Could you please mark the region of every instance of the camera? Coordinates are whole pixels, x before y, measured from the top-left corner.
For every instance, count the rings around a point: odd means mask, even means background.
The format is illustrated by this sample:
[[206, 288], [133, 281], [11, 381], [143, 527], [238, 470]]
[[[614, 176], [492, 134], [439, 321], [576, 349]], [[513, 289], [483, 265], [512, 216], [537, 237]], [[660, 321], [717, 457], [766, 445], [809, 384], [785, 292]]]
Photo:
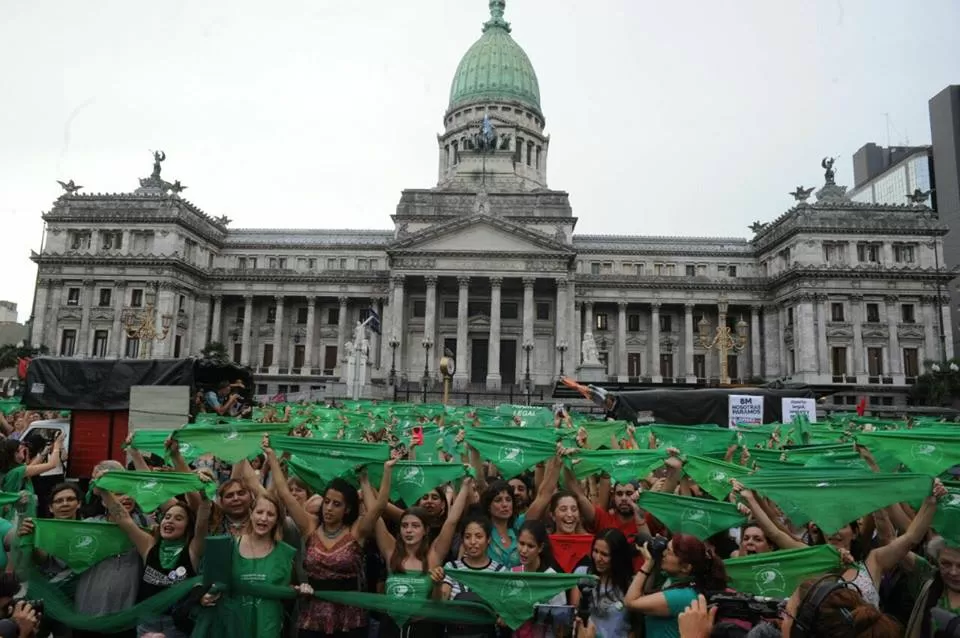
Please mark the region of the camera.
[[8, 618], [18, 603], [22, 602], [32, 607], [36, 614], [40, 615], [43, 614], [44, 608], [44, 604], [43, 600], [37, 599], [15, 598], [11, 601], [9, 609]]
[[754, 596], [744, 594], [728, 592], [709, 592], [706, 597], [709, 605], [718, 607], [717, 618], [745, 620], [754, 625], [764, 621], [779, 619], [782, 600], [774, 598]]
[[533, 622], [537, 624], [553, 626], [572, 627], [574, 622], [575, 607], [568, 605], [550, 605], [544, 604], [535, 606]]
[[584, 626], [588, 623], [590, 616], [590, 611], [593, 603], [594, 589], [594, 585], [591, 584], [587, 585], [579, 585], [580, 595], [580, 600], [576, 610], [577, 617], [580, 619]]
[[656, 561], [661, 560], [664, 553], [668, 546], [669, 542], [667, 538], [661, 536], [657, 536], [650, 539], [647, 543], [647, 548], [650, 553], [652, 558]]

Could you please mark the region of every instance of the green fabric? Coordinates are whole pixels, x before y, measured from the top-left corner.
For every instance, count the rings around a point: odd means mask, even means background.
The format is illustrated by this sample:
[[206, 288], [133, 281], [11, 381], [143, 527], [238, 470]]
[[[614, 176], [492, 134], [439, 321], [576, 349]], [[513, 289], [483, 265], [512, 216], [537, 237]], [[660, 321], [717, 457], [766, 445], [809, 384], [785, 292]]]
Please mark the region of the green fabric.
[[[597, 421], [579, 424], [586, 431], [587, 437], [587, 447], [596, 450], [603, 448], [611, 448], [613, 436], [619, 441], [626, 438], [626, 434], [629, 423], [625, 421]], [[645, 446], [645, 441], [640, 443]]]
[[627, 482], [646, 478], [653, 470], [662, 466], [668, 455], [663, 450], [580, 450], [575, 454], [565, 459], [566, 463], [571, 467], [576, 477], [580, 479], [603, 472], [607, 474], [616, 482]]
[[858, 443], [865, 446], [875, 454], [879, 452], [893, 456], [913, 472], [936, 476], [955, 465], [960, 464], [960, 437], [954, 432], [946, 431], [940, 428], [926, 428], [919, 431], [899, 431], [864, 433], [857, 434], [856, 439]]
[[231, 464], [260, 454], [263, 434], [286, 432], [291, 428], [290, 424], [258, 423], [245, 422], [220, 425], [196, 425], [174, 431], [174, 438], [182, 445], [186, 444], [201, 454], [212, 454], [216, 457]]
[[747, 487], [773, 500], [783, 511], [793, 524], [800, 525], [813, 519], [825, 534], [830, 535], [860, 517], [895, 503], [921, 501], [931, 493], [933, 477], [917, 474], [897, 474], [893, 475], [855, 472], [834, 472], [828, 475], [819, 470], [807, 470], [804, 476], [769, 477], [754, 475], [742, 478], [742, 483]]
[[21, 401], [19, 398], [9, 398], [5, 399], [0, 399], [0, 411], [4, 416], [8, 416], [23, 409]]
[[497, 407], [497, 414], [508, 417], [512, 419], [520, 418], [519, 427], [545, 427], [554, 424], [554, 416], [551, 410], [535, 406], [511, 405], [504, 404]]
[[516, 629], [532, 616], [536, 605], [545, 603], [552, 597], [581, 583], [584, 578], [593, 578], [582, 574], [565, 574], [534, 572], [514, 572], [464, 569], [450, 569], [444, 571], [448, 577], [463, 584], [475, 593], [494, 609], [509, 627]]
[[771, 428], [769, 424], [764, 426], [748, 427], [742, 424], [735, 429], [737, 434], [738, 442], [745, 447], [752, 449], [759, 446], [765, 448], [770, 441], [775, 429]]
[[[409, 461], [398, 461], [394, 467], [391, 485], [391, 500], [397, 501], [402, 500], [407, 507], [411, 507], [425, 494], [446, 483], [452, 482], [467, 475], [467, 468], [459, 463], [425, 463]], [[371, 465], [368, 469], [369, 479], [374, 486], [379, 485], [383, 475], [383, 466]]]
[[[286, 543], [278, 542], [270, 553], [261, 558], [245, 558], [240, 555], [238, 543], [233, 553], [233, 580], [238, 586], [246, 583], [255, 584], [264, 583], [277, 586], [290, 586], [296, 549]], [[268, 638], [279, 638], [283, 626], [284, 614], [283, 602], [279, 600], [270, 600], [251, 596], [230, 594], [234, 604], [231, 613], [240, 615], [246, 635]]]
[[716, 499], [721, 500], [725, 499], [732, 490], [731, 479], [740, 479], [750, 473], [750, 468], [704, 456], [688, 456], [684, 465], [684, 473], [693, 480], [705, 491]]
[[777, 598], [789, 598], [798, 586], [807, 579], [839, 571], [842, 567], [842, 562], [838, 551], [830, 545], [820, 545], [815, 547], [786, 550], [781, 550], [728, 559], [724, 562], [729, 579], [729, 586], [737, 591], [758, 596]]
[[182, 553], [187, 546], [185, 540], [171, 540], [161, 539], [159, 545], [158, 551], [159, 555], [159, 563], [163, 569], [171, 569], [175, 567]]
[[277, 435], [270, 435], [270, 444], [276, 452], [287, 452], [299, 458], [301, 462], [313, 465], [313, 474], [327, 482], [335, 478], [355, 478], [357, 468], [383, 463], [390, 459], [390, 447], [385, 444], [362, 443], [336, 440], [324, 440]]
[[47, 519], [34, 519], [35, 528], [33, 542], [33, 546], [61, 560], [75, 572], [80, 573], [106, 558], [118, 555], [127, 551], [133, 546], [127, 534], [115, 524], [108, 522]]
[[940, 533], [951, 547], [960, 547], [960, 484], [946, 485], [948, 494], [940, 499], [932, 525], [933, 529]]
[[466, 440], [479, 454], [482, 459], [489, 461], [497, 467], [505, 479], [513, 478], [540, 463], [554, 456], [556, 452], [556, 442], [561, 431], [550, 428], [517, 428], [471, 427], [466, 430]]
[[[143, 454], [154, 454], [167, 460], [170, 456], [165, 444], [167, 439], [175, 435], [178, 430], [159, 430], [141, 429], [134, 432], [131, 442], [130, 447], [139, 451]], [[191, 462], [206, 453], [188, 441], [178, 441], [180, 454], [187, 462]]]
[[680, 425], [655, 425], [650, 428], [658, 440], [658, 447], [670, 447], [677, 448], [683, 455], [701, 455], [713, 452], [726, 451], [729, 446], [737, 442], [735, 432], [727, 428], [711, 425], [684, 426]]
[[[387, 579], [385, 585], [385, 595], [396, 600], [418, 600], [425, 601], [430, 599], [434, 586], [431, 576], [427, 574], [390, 574]], [[391, 614], [393, 619], [401, 628], [411, 618], [400, 609]]]
[[783, 449], [783, 453], [786, 461], [804, 464], [811, 458], [824, 456], [828, 457], [852, 451], [852, 444], [830, 444], [828, 445], [816, 445], [789, 447]]
[[323, 494], [329, 481], [316, 471], [315, 465], [308, 462], [297, 456], [292, 456], [287, 460], [286, 465], [290, 478], [295, 477], [303, 481], [310, 489], [315, 494]]
[[739, 513], [737, 506], [731, 503], [650, 491], [641, 492], [638, 501], [640, 507], [651, 514], [674, 534], [680, 533], [692, 535], [703, 541], [716, 533], [740, 526], [747, 522], [747, 517]]
[[196, 474], [179, 472], [109, 470], [91, 483], [91, 488], [96, 487], [109, 492], [127, 495], [134, 499], [144, 512], [151, 512], [170, 499], [182, 494], [194, 492], [204, 492], [210, 500], [214, 499], [217, 487], [215, 483], [202, 481]]

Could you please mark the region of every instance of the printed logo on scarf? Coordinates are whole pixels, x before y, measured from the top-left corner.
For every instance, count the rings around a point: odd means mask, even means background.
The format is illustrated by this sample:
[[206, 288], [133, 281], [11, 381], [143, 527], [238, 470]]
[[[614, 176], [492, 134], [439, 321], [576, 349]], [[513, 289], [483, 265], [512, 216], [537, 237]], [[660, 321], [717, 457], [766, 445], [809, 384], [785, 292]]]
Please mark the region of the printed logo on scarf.
[[936, 445], [925, 443], [918, 443], [913, 445], [911, 452], [912, 458], [922, 461], [939, 462], [943, 460], [943, 454]]
[[710, 474], [709, 481], [722, 483], [727, 481], [728, 476], [725, 472], [721, 471], [715, 471]]
[[498, 454], [498, 464], [502, 463], [519, 465], [523, 463], [524, 456], [522, 448], [511, 446], [504, 446], [499, 449]]
[[403, 469], [398, 482], [418, 486], [423, 486], [425, 481], [425, 475], [420, 467], [411, 466]]
[[387, 588], [387, 595], [396, 598], [406, 598], [410, 596], [414, 593], [414, 589], [408, 584], [404, 582], [390, 582]]
[[89, 558], [95, 555], [97, 549], [99, 544], [95, 536], [87, 534], [81, 534], [74, 538], [69, 548], [69, 557], [72, 559], [82, 559]]
[[500, 592], [500, 596], [502, 600], [516, 600], [526, 604], [534, 604], [533, 594], [528, 584], [522, 580], [516, 579], [506, 581], [502, 586]]
[[759, 595], [765, 595], [769, 594], [774, 595], [786, 591], [786, 580], [780, 571], [774, 568], [770, 567], [757, 572], [755, 579]]
[[681, 513], [681, 523], [684, 528], [697, 527], [703, 530], [707, 530], [711, 523], [711, 516], [706, 510], [687, 508]]
[[946, 508], [955, 509], [960, 509], [960, 493], [950, 493], [941, 503], [942, 507]]
[[157, 491], [160, 487], [160, 481], [151, 479], [145, 482], [140, 485], [140, 488], [142, 491], [151, 492]]
[[236, 440], [240, 438], [240, 432], [235, 429], [231, 429], [228, 431], [223, 433], [222, 436], [223, 440], [228, 441], [232, 441]]

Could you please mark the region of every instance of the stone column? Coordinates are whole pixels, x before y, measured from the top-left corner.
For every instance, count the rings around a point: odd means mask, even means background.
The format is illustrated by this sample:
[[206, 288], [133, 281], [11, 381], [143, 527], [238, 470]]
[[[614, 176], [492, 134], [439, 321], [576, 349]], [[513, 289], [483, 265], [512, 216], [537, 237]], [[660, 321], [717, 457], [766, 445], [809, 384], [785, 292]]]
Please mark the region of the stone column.
[[827, 308], [828, 296], [821, 294], [816, 296], [817, 334], [818, 374], [828, 377], [831, 373], [826, 329], [827, 319]]
[[425, 275], [426, 289], [425, 314], [424, 321], [424, 338], [428, 338], [433, 342], [436, 347], [442, 348], [442, 344], [438, 344], [436, 338], [436, 316], [437, 312], [436, 303], [436, 298], [438, 277], [435, 275]]
[[[887, 308], [888, 329], [889, 367], [886, 374], [896, 377], [902, 376], [903, 372], [902, 365], [902, 354], [900, 348], [898, 329], [900, 317], [899, 309], [898, 305], [899, 297], [892, 295], [885, 297]], [[893, 381], [895, 383], [903, 383], [902, 379]]]
[[468, 326], [468, 309], [470, 276], [459, 276], [458, 280], [459, 290], [457, 324], [457, 347], [453, 382], [456, 389], [464, 389], [469, 381], [469, 374], [467, 370]]
[[404, 352], [405, 332], [404, 313], [405, 309], [404, 296], [404, 290], [405, 276], [401, 274], [397, 274], [392, 277], [393, 288], [393, 298], [391, 302], [392, 328], [392, 337], [396, 338], [399, 344], [396, 350], [396, 367], [398, 380], [405, 378], [404, 365]]
[[276, 374], [281, 364], [281, 358], [284, 350], [283, 345], [283, 330], [284, 308], [285, 296], [280, 294], [274, 296], [276, 307], [273, 342], [273, 359], [271, 373]]
[[125, 330], [123, 322], [123, 315], [125, 304], [127, 281], [118, 281], [114, 289], [113, 307], [114, 313], [110, 337], [107, 354], [107, 358], [120, 358], [124, 353], [123, 346], [124, 342]]
[[524, 278], [522, 281], [524, 290], [523, 303], [523, 343], [533, 342], [534, 330], [535, 306], [534, 303], [534, 292], [535, 278]]
[[317, 298], [314, 294], [306, 296], [307, 306], [307, 316], [304, 357], [303, 369], [308, 374], [312, 374], [315, 331], [316, 303]]
[[34, 303], [34, 311], [32, 320], [30, 340], [31, 345], [35, 347], [41, 345], [43, 340], [48, 301], [50, 280], [41, 278], [38, 282]]
[[[568, 307], [567, 298], [567, 291], [568, 283], [566, 277], [558, 277], [555, 279], [557, 288], [556, 293], [556, 316], [555, 339], [555, 346], [559, 345], [561, 341], [566, 341], [568, 350], [570, 346], [567, 335], [567, 311]], [[555, 375], [559, 376], [560, 370], [560, 361], [564, 358], [566, 353], [561, 354], [555, 347], [555, 360], [554, 371]], [[568, 372], [565, 368], [564, 373]]]
[[486, 380], [486, 386], [488, 390], [495, 391], [501, 389], [502, 381], [500, 369], [501, 310], [502, 278], [498, 277], [490, 278], [491, 292], [490, 329], [488, 347], [488, 368]]
[[750, 343], [751, 355], [751, 376], [762, 376], [761, 360], [762, 354], [761, 349], [760, 324], [760, 305], [751, 305], [751, 339]]
[[213, 305], [210, 339], [211, 342], [223, 343], [222, 328], [222, 321], [221, 317], [222, 313], [222, 295], [215, 295], [212, 297]]
[[574, 334], [575, 338], [571, 344], [571, 350], [573, 353], [572, 361], [576, 364], [572, 366], [571, 375], [575, 374], [577, 368], [582, 362], [582, 346], [583, 330], [582, 309], [583, 305], [580, 301], [575, 301], [574, 306]]
[[954, 350], [950, 309], [950, 296], [944, 295], [941, 299], [941, 312], [943, 324], [944, 342], [945, 352], [942, 357], [945, 360], [951, 358]]
[[853, 353], [854, 373], [857, 377], [857, 383], [866, 383], [865, 355], [862, 334], [863, 312], [863, 295], [851, 295], [850, 298], [853, 329]]
[[626, 325], [627, 319], [626, 311], [628, 305], [626, 301], [618, 301], [617, 343], [618, 353], [617, 357], [618, 369], [618, 382], [627, 382], [629, 379], [629, 373], [627, 363]]
[[92, 349], [91, 343], [92, 339], [90, 328], [90, 319], [94, 281], [85, 279], [82, 283], [81, 298], [81, 323], [78, 336], [76, 343], [75, 356], [88, 357]]
[[241, 354], [242, 364], [246, 366], [252, 366], [251, 346], [253, 322], [253, 295], [248, 293], [244, 295], [245, 309], [244, 320], [242, 328], [242, 341]]
[[186, 310], [188, 322], [183, 341], [181, 352], [181, 357], [185, 358], [193, 355], [195, 343], [198, 351], [204, 346], [200, 344], [206, 341], [207, 320], [206, 309], [207, 305], [205, 296], [201, 301], [194, 293], [187, 296], [186, 305]]
[[580, 340], [580, 325], [579, 308], [576, 302], [576, 292], [575, 281], [570, 277], [567, 285], [568, 289], [567, 294], [567, 331], [568, 349], [565, 355], [564, 365], [566, 374], [573, 376], [576, 368], [579, 362]]
[[795, 355], [798, 360], [798, 372], [808, 376], [814, 374], [817, 368], [816, 353], [815, 318], [813, 303], [813, 295], [805, 294], [798, 297], [799, 302], [795, 308], [795, 322], [794, 333], [797, 346], [795, 350]]
[[937, 362], [941, 361], [941, 357], [939, 341], [937, 336], [939, 328], [936, 315], [935, 297], [931, 296], [924, 296], [920, 298], [920, 316], [919, 321], [923, 323], [924, 339], [924, 351], [923, 355], [920, 359], [921, 373], [923, 372], [923, 361], [930, 360]]
[[583, 322], [584, 324], [583, 333], [594, 333], [595, 331], [594, 317], [593, 312], [594, 306], [593, 302], [589, 301], [583, 303], [584, 307], [584, 318]]
[[348, 340], [350, 336], [350, 327], [348, 323], [348, 306], [349, 298], [345, 296], [338, 297], [339, 305], [337, 343], [337, 359], [338, 367], [334, 374], [340, 377], [341, 381], [345, 381], [346, 367], [344, 364], [346, 359], [345, 344]]
[[764, 326], [764, 342], [763, 346], [764, 364], [763, 376], [769, 381], [779, 377], [783, 374], [780, 363], [780, 354], [785, 347], [782, 338], [779, 319], [776, 305], [771, 304], [764, 306], [763, 316]]
[[380, 334], [371, 330], [370, 335], [369, 363], [376, 369], [380, 370], [381, 360], [381, 346], [383, 326], [382, 321], [383, 316], [382, 311], [382, 297], [374, 297], [370, 299], [371, 307], [381, 319], [381, 325]]
[[50, 283], [51, 295], [50, 312], [51, 316], [45, 328], [44, 345], [46, 345], [51, 353], [59, 353], [58, 329], [59, 317], [59, 310], [61, 306], [61, 302], [63, 285], [62, 281], [57, 280]]
[[[786, 330], [793, 327], [788, 325], [788, 311], [785, 303], [777, 304], [778, 321], [779, 325], [780, 363], [781, 372], [783, 376], [791, 376], [795, 370], [791, 370], [789, 348], [786, 341]], [[794, 334], [792, 345], [796, 350], [796, 339]]]
[[651, 328], [650, 332], [651, 350], [651, 357], [652, 381], [655, 383], [662, 383], [662, 378], [660, 366], [660, 327], [659, 323], [661, 302], [655, 300], [651, 305]]
[[696, 377], [694, 367], [695, 340], [695, 327], [693, 321], [693, 312], [695, 305], [692, 301], [684, 304], [684, 373], [687, 383], [696, 383]]

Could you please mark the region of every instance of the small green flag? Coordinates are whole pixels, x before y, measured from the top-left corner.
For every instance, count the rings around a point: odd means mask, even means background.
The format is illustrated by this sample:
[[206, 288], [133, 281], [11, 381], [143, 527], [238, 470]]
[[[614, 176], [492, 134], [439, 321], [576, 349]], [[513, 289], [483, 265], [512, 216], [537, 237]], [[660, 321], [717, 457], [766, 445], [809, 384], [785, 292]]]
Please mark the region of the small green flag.
[[580, 450], [571, 457], [566, 457], [566, 461], [578, 479], [582, 479], [602, 472], [608, 474], [614, 481], [618, 483], [644, 479], [655, 469], [662, 466], [668, 455], [662, 450]]
[[688, 456], [684, 465], [684, 473], [697, 483], [701, 488], [716, 499], [721, 500], [725, 499], [732, 490], [731, 479], [739, 479], [750, 474], [750, 468], [704, 456]]
[[[402, 500], [407, 507], [411, 507], [424, 495], [444, 484], [454, 481], [467, 475], [469, 470], [459, 463], [427, 463], [408, 461], [398, 461], [394, 467], [391, 484], [391, 500]], [[379, 485], [383, 475], [383, 466], [371, 465], [368, 470], [370, 480], [373, 485]]]
[[445, 572], [448, 577], [461, 583], [470, 589], [494, 609], [509, 627], [516, 629], [533, 616], [535, 606], [547, 602], [550, 598], [579, 584], [585, 578], [596, 578], [579, 574], [563, 574], [536, 572], [516, 572], [461, 569], [450, 569]]
[[[592, 449], [597, 450], [603, 448], [611, 448], [614, 436], [618, 441], [626, 437], [626, 433], [629, 423], [625, 421], [594, 421], [578, 424], [587, 432], [587, 446]], [[645, 446], [645, 441], [640, 444]]]
[[538, 464], [556, 455], [556, 442], [560, 431], [550, 428], [515, 428], [471, 427], [466, 430], [466, 442], [479, 452], [480, 457], [494, 464], [506, 480], [515, 477]]
[[735, 431], [731, 429], [713, 425], [701, 425], [691, 426], [654, 424], [651, 428], [659, 443], [658, 447], [670, 447], [677, 448], [683, 455], [700, 455], [727, 450], [729, 446], [737, 442]]
[[860, 433], [856, 435], [857, 442], [869, 448], [875, 455], [879, 452], [893, 456], [913, 472], [937, 476], [954, 465], [960, 464], [960, 437], [956, 433], [938, 428], [924, 428], [918, 431], [909, 430]]
[[34, 547], [43, 551], [61, 560], [77, 573], [84, 571], [104, 559], [124, 553], [133, 546], [127, 534], [118, 525], [108, 522], [48, 519], [35, 519]]
[[903, 502], [915, 503], [921, 501], [931, 494], [933, 477], [917, 474], [880, 474], [852, 471], [825, 471], [818, 469], [804, 469], [800, 475], [766, 476], [758, 474], [745, 477], [740, 480], [745, 486], [773, 500], [793, 523], [798, 525], [813, 520], [827, 536], [834, 533], [852, 521], [892, 504]]
[[806, 548], [774, 551], [727, 559], [724, 563], [730, 581], [729, 586], [737, 591], [758, 596], [777, 598], [789, 598], [798, 586], [806, 580], [838, 571], [843, 567], [839, 552], [829, 544]]
[[640, 496], [638, 501], [639, 505], [667, 527], [674, 534], [680, 533], [692, 535], [704, 541], [716, 533], [738, 527], [746, 523], [747, 517], [739, 513], [737, 506], [732, 503], [649, 491], [644, 491]]
[[329, 481], [335, 478], [354, 478], [357, 468], [377, 464], [381, 465], [390, 458], [390, 447], [385, 444], [376, 444], [275, 435], [271, 435], [268, 442], [276, 452], [287, 452], [298, 457], [303, 462], [313, 467], [315, 473], [325, 481]]
[[214, 498], [216, 491], [216, 483], [202, 481], [196, 474], [190, 473], [159, 471], [139, 471], [109, 470], [91, 483], [91, 488], [96, 487], [109, 492], [130, 496], [146, 512], [153, 511], [168, 500], [179, 495], [194, 492], [205, 492], [210, 500]]
[[951, 547], [960, 547], [960, 484], [952, 484], [947, 486], [948, 494], [940, 499], [932, 525], [935, 530], [940, 533]]
[[187, 445], [191, 453], [199, 452], [198, 456], [204, 454], [212, 454], [216, 457], [229, 463], [234, 463], [259, 455], [262, 438], [264, 434], [287, 432], [290, 428], [289, 424], [254, 423], [247, 422], [240, 424], [234, 423], [219, 425], [195, 425], [177, 430], [173, 436], [182, 446]]

